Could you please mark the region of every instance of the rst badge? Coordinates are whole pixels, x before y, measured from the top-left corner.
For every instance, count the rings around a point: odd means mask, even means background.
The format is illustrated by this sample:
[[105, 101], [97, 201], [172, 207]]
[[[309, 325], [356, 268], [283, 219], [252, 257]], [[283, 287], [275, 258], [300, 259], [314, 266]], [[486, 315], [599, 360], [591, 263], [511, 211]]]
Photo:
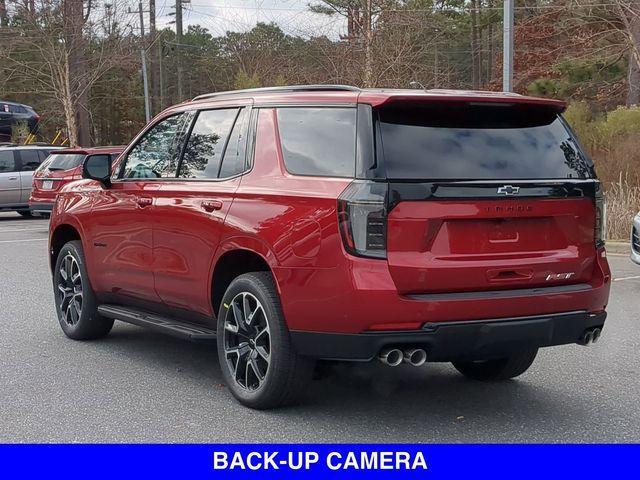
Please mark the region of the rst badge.
[[566, 273], [553, 273], [549, 274], [546, 278], [546, 281], [552, 281], [567, 280], [574, 276], [576, 272], [568, 272]]

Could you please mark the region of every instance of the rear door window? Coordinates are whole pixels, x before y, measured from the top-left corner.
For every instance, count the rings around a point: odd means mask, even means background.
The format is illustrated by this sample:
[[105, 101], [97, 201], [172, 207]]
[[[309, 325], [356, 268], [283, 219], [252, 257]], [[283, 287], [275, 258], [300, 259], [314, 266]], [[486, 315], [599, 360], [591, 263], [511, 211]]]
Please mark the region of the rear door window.
[[277, 109], [278, 123], [282, 150], [286, 168], [290, 173], [302, 175], [337, 177], [353, 177], [355, 173], [356, 123], [356, 108], [328, 107], [285, 107]]
[[239, 113], [228, 141], [219, 175], [220, 178], [228, 178], [242, 173], [245, 169], [245, 158], [247, 134], [249, 110], [243, 107]]
[[14, 154], [12, 150], [0, 150], [0, 173], [15, 172], [16, 170], [16, 163], [14, 158]]
[[41, 161], [37, 150], [21, 150], [19, 151], [21, 162], [21, 171], [35, 171], [38, 167], [40, 165]]
[[423, 107], [410, 106], [384, 108], [379, 111], [379, 123], [387, 177], [393, 179], [463, 180], [520, 179], [585, 179], [595, 177], [592, 162], [584, 155], [567, 126], [558, 114], [546, 108], [527, 106], [517, 108], [510, 106], [459, 105], [436, 104]]
[[208, 110], [200, 111], [198, 115], [185, 147], [180, 166], [179, 177], [194, 179], [218, 179], [223, 153], [233, 125], [238, 115], [239, 108]]

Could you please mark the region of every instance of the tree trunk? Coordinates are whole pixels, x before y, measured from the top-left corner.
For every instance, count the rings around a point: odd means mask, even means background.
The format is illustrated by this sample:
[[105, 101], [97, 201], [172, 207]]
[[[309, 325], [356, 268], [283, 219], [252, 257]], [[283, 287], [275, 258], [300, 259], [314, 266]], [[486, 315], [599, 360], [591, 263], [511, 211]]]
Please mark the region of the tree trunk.
[[[91, 129], [89, 115], [88, 95], [89, 96], [85, 54], [86, 54], [86, 41], [83, 34], [83, 29], [85, 21], [83, 5], [83, 0], [64, 0], [64, 34], [69, 60], [69, 71], [70, 95], [74, 112], [77, 143], [70, 146], [91, 146]], [[70, 124], [68, 130], [72, 130]], [[72, 138], [70, 134], [70, 143]]]
[[627, 106], [637, 106], [640, 102], [640, 69], [635, 55], [629, 55], [628, 80]]
[[66, 55], [64, 63], [64, 67], [61, 73], [62, 77], [60, 83], [62, 88], [60, 92], [61, 96], [60, 100], [62, 104], [66, 122], [68, 139], [70, 148], [78, 146], [78, 130], [77, 119], [75, 114], [74, 101], [72, 91], [70, 74], [71, 74], [68, 55]]
[[6, 5], [6, 0], [0, 0], [0, 28], [2, 27], [6, 27], [8, 24], [8, 19]]
[[495, 43], [494, 16], [494, 0], [488, 0], [487, 5], [489, 9], [489, 18], [487, 36], [487, 46], [488, 50], [487, 59], [487, 73], [486, 78], [489, 83], [493, 82], [494, 76], [493, 70], [494, 66], [495, 52]]
[[480, 51], [480, 43], [478, 23], [478, 10], [479, 0], [471, 0], [471, 13], [470, 17], [471, 23], [471, 40], [472, 62], [472, 81], [473, 89], [477, 90], [480, 88], [481, 80], [481, 75], [480, 68], [481, 70]]
[[363, 84], [364, 88], [369, 88], [373, 87], [373, 61], [372, 57], [373, 37], [372, 0], [366, 0], [363, 22], [364, 32], [363, 38], [364, 46], [364, 61]]

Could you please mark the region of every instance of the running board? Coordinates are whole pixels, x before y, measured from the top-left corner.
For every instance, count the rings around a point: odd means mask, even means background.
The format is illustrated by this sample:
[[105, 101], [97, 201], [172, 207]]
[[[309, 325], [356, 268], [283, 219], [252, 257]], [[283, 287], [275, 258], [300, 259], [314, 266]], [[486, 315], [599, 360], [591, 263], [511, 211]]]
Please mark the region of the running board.
[[205, 326], [181, 321], [136, 309], [115, 305], [104, 304], [98, 307], [98, 313], [103, 316], [143, 327], [147, 327], [152, 329], [175, 337], [193, 341], [208, 341], [215, 340], [216, 336], [216, 331]]

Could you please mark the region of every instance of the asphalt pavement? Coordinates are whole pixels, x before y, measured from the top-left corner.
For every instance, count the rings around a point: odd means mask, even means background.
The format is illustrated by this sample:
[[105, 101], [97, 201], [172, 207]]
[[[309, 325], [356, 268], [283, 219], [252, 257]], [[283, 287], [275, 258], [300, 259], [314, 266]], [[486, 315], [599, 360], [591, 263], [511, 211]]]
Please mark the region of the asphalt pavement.
[[223, 385], [214, 345], [188, 343], [118, 321], [106, 340], [79, 342], [66, 339], [57, 323], [46, 253], [48, 221], [39, 219], [27, 220], [13, 213], [0, 213], [0, 442], [627, 442], [640, 440], [640, 268], [623, 255], [609, 257], [614, 276], [607, 323], [601, 340], [590, 348], [574, 345], [542, 349], [530, 370], [516, 380], [498, 384], [485, 384], [466, 380], [447, 364], [428, 364], [421, 368], [403, 366], [392, 369], [376, 363], [361, 365], [340, 365], [325, 377], [312, 383], [305, 404], [269, 412], [253, 411], [237, 404]]

